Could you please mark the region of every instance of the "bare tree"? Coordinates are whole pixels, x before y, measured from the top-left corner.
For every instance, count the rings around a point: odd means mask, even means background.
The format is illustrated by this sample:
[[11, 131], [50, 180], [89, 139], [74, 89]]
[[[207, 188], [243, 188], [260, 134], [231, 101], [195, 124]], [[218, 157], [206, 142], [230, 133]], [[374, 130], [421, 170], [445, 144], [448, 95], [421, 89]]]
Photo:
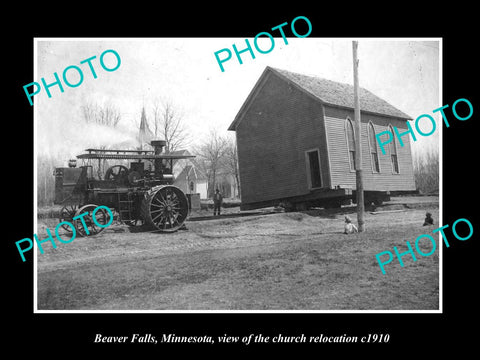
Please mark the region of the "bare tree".
[[235, 138], [229, 137], [226, 141], [224, 154], [223, 159], [224, 167], [228, 174], [232, 176], [235, 182], [235, 186], [237, 190], [237, 196], [239, 197], [241, 196], [240, 187], [239, 177], [238, 162], [237, 147]]
[[194, 151], [198, 157], [197, 161], [204, 172], [207, 176], [208, 182], [208, 195], [210, 196], [216, 188], [217, 176], [222, 164], [222, 160], [225, 155], [227, 144], [226, 138], [219, 135], [215, 129], [212, 129], [206, 140], [198, 147]]
[[422, 153], [417, 153], [414, 155], [413, 162], [415, 181], [417, 189], [422, 193], [426, 194], [431, 193], [438, 193], [439, 189], [439, 155], [438, 150], [434, 148], [431, 148]]
[[49, 206], [53, 204], [55, 193], [55, 178], [53, 175], [55, 164], [59, 162], [61, 158], [57, 155], [43, 154], [39, 154], [37, 157], [37, 206]]
[[94, 123], [107, 126], [116, 127], [119, 122], [121, 118], [120, 110], [109, 104], [98, 105], [100, 104], [90, 102], [85, 104], [81, 106], [83, 114], [84, 119], [86, 123]]
[[153, 104], [153, 133], [155, 137], [159, 137], [166, 141], [165, 152], [172, 152], [188, 145], [190, 141], [188, 132], [183, 121], [183, 116], [175, 107], [171, 102], [165, 102], [162, 106], [158, 101]]

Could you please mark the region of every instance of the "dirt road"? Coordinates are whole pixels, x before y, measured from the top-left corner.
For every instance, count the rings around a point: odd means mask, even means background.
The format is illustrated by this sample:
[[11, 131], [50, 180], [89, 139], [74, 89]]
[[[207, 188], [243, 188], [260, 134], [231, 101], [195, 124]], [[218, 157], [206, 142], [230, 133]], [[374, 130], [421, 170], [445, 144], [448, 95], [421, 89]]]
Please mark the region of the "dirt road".
[[[334, 213], [311, 212], [307, 213], [282, 213], [186, 222], [188, 229], [169, 234], [150, 232], [129, 232], [126, 226], [112, 226], [97, 237], [79, 238], [68, 244], [59, 244], [57, 249], [46, 249], [45, 254], [38, 254], [38, 310], [104, 310], [208, 310], [333, 310], [438, 309], [438, 250], [430, 257], [419, 257], [416, 262], [404, 257], [405, 267], [401, 267], [397, 260], [386, 266], [387, 275], [382, 275], [374, 254], [387, 250], [393, 251], [393, 246], [407, 250], [405, 240], [414, 241], [418, 235], [431, 232], [432, 228], [422, 227], [425, 205], [415, 210], [412, 205], [402, 211], [366, 214], [366, 232], [353, 235], [343, 235], [343, 214], [347, 209]], [[55, 219], [39, 220], [39, 234], [44, 227], [55, 228]], [[428, 202], [428, 207], [438, 225], [438, 208]], [[425, 254], [430, 249], [425, 243]]]

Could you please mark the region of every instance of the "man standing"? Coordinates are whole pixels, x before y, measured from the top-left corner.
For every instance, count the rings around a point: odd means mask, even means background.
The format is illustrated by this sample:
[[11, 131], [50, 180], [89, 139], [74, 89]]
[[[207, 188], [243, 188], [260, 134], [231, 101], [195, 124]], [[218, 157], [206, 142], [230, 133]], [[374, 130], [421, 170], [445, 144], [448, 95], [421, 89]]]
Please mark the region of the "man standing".
[[214, 203], [214, 216], [217, 215], [217, 211], [219, 216], [220, 214], [220, 209], [223, 201], [223, 197], [219, 191], [219, 189], [217, 188], [214, 195], [213, 199]]

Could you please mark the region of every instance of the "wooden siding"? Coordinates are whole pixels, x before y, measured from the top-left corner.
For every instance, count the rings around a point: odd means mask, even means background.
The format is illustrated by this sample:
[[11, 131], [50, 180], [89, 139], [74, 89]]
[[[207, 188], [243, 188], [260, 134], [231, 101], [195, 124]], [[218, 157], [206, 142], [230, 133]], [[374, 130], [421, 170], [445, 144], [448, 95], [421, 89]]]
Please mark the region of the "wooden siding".
[[[407, 123], [403, 120], [366, 113], [361, 113], [361, 135], [362, 157], [364, 190], [393, 191], [400, 191], [415, 190], [415, 186], [409, 134], [402, 137], [403, 147], [397, 142], [397, 152], [399, 168], [399, 174], [393, 174], [389, 148], [385, 146], [386, 155], [382, 154], [380, 147], [377, 142], [377, 151], [380, 170], [379, 174], [373, 171], [372, 162], [368, 140], [368, 124], [371, 120], [377, 133], [387, 130], [389, 124], [398, 128], [400, 133], [407, 130]], [[325, 124], [328, 141], [328, 150], [330, 162], [331, 186], [337, 186], [356, 188], [356, 172], [350, 170], [349, 158], [345, 129], [345, 120], [348, 116], [353, 122], [354, 118], [354, 110], [325, 106]]]
[[285, 81], [269, 71], [262, 82], [255, 89], [247, 103], [243, 106], [236, 132], [240, 174], [240, 180], [242, 191], [242, 200], [245, 204], [307, 194], [310, 192], [308, 181], [305, 151], [313, 149], [319, 149], [322, 186], [330, 188], [330, 180], [328, 158], [322, 104], [316, 99], [306, 94], [296, 86]]

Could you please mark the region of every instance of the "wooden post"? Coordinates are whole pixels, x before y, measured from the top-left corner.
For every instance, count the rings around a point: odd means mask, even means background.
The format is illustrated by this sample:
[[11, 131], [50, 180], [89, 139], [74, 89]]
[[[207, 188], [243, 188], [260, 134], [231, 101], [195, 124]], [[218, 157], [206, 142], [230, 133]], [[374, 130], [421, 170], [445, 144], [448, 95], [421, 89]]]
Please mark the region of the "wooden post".
[[359, 90], [358, 67], [357, 51], [358, 45], [358, 41], [352, 41], [353, 59], [354, 81], [354, 104], [355, 140], [355, 151], [356, 181], [356, 190], [357, 212], [358, 231], [362, 233], [365, 229], [364, 218], [364, 193], [363, 189], [362, 166], [361, 139], [361, 122], [360, 107]]

